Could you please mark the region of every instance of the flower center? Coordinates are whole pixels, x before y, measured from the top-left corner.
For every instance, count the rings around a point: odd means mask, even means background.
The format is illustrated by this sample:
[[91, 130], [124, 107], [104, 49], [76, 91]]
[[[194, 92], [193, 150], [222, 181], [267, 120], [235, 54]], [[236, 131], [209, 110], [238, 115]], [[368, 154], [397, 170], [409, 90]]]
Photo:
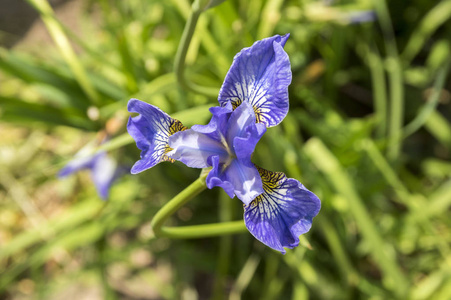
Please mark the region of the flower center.
[[224, 136], [223, 136], [221, 132], [219, 132], [219, 135], [221, 142], [228, 154], [230, 160], [231, 159], [236, 158], [235, 154], [229, 146]]
[[222, 172], [226, 170], [229, 165], [231, 164], [234, 159], [236, 159], [236, 155], [227, 142], [225, 138], [220, 131], [219, 134], [221, 142], [228, 154], [227, 160], [223, 163], [222, 168]]

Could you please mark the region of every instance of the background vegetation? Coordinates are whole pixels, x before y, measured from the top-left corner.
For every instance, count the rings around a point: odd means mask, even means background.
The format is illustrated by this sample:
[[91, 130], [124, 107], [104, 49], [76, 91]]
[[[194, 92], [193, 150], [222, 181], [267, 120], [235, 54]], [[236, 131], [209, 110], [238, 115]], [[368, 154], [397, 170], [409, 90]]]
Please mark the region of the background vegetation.
[[[451, 207], [451, 117], [449, 72], [451, 25], [451, 1], [356, 0], [328, 1], [263, 0], [249, 1], [229, 0], [201, 14], [186, 59], [186, 79], [210, 88], [209, 96], [183, 90], [173, 73], [175, 57], [186, 21], [191, 14], [190, 0], [118, 0], [84, 1], [80, 27], [75, 33], [62, 24], [45, 0], [27, 0], [39, 13], [55, 43], [0, 50], [0, 298], [11, 299], [240, 299], [451, 299]], [[257, 242], [248, 232], [227, 236], [186, 240], [155, 238], [149, 225], [153, 215], [165, 203], [199, 176], [199, 172], [178, 163], [164, 163], [138, 175], [124, 175], [112, 187], [110, 200], [102, 202], [97, 195], [87, 171], [61, 180], [55, 176], [77, 151], [107, 129], [114, 137], [103, 147], [125, 167], [134, 164], [140, 153], [125, 131], [127, 101], [132, 97], [148, 102], [179, 118], [185, 125], [204, 124], [209, 120], [208, 107], [218, 104], [211, 91], [217, 92], [236, 52], [259, 39], [288, 32], [292, 34], [285, 47], [292, 63], [293, 79], [290, 89], [290, 112], [281, 125], [268, 130], [256, 149], [254, 160], [265, 169], [283, 172], [299, 180], [322, 199], [322, 208], [301, 246], [282, 255]], [[203, 192], [170, 219], [171, 226], [242, 220], [242, 204], [236, 199], [230, 199], [218, 188]], [[359, 22], [359, 11], [370, 11], [368, 22]]]

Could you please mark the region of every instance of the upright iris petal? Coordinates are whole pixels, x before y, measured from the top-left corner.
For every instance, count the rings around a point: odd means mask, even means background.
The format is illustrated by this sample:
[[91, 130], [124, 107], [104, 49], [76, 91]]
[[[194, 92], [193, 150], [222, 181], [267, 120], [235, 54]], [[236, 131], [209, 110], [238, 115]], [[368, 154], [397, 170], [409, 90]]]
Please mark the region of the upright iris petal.
[[255, 237], [264, 244], [285, 254], [284, 247], [291, 249], [299, 245], [299, 235], [306, 233], [311, 228], [312, 220], [319, 212], [321, 204], [317, 196], [308, 190], [298, 181], [291, 178], [287, 178], [285, 174], [281, 172], [271, 172], [257, 167], [263, 183], [264, 192], [249, 204], [244, 207], [244, 219], [246, 226], [251, 233]]
[[128, 104], [128, 111], [141, 114], [135, 117], [130, 117], [127, 125], [127, 129], [129, 133], [135, 140], [138, 148], [142, 151], [140, 155], [141, 159], [135, 163], [131, 170], [131, 174], [139, 173], [154, 166], [163, 161], [172, 161], [166, 154], [171, 150], [168, 144], [168, 138], [176, 132], [185, 130], [186, 129], [181, 122], [171, 117], [157, 107], [136, 99], [131, 99]]
[[245, 48], [235, 56], [232, 64], [226, 76], [223, 84], [220, 90], [218, 100], [221, 106], [231, 103], [235, 108], [244, 102], [251, 104], [255, 112], [257, 121], [263, 123], [268, 127], [274, 126], [280, 123], [284, 118], [288, 112], [289, 107], [288, 86], [291, 82], [292, 76], [290, 66], [289, 58], [283, 48], [290, 34], [282, 36], [278, 35], [255, 42], [251, 47]]
[[251, 156], [258, 141], [266, 130], [265, 124], [256, 124], [255, 113], [249, 103], [244, 103], [233, 111], [232, 106], [229, 102], [223, 107], [214, 107], [209, 110], [214, 114], [209, 124], [204, 126], [200, 125], [193, 126], [192, 129], [177, 133], [169, 138], [169, 145], [173, 150], [168, 153], [169, 157], [180, 161], [191, 167], [200, 168], [213, 167], [206, 179], [208, 189], [217, 186], [222, 187], [230, 197], [236, 196], [246, 204], [249, 204], [252, 200], [263, 192], [262, 184], [259, 173], [251, 161]]

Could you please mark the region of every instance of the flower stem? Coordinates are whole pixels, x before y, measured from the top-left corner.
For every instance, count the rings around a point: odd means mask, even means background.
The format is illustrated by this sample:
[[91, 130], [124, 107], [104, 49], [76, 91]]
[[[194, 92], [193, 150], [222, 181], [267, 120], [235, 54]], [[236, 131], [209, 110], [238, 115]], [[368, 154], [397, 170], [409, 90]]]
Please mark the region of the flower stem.
[[404, 120], [404, 100], [403, 71], [401, 62], [399, 56], [394, 32], [386, 1], [384, 0], [372, 0], [373, 5], [378, 17], [384, 38], [385, 46], [387, 54], [386, 59], [388, 79], [390, 90], [390, 112], [388, 134], [388, 149], [387, 156], [391, 161], [395, 161], [400, 155], [402, 144], [402, 128]]
[[[226, 278], [229, 268], [231, 258], [232, 244], [232, 237], [228, 235], [226, 236], [222, 236], [219, 242], [218, 257], [218, 261], [216, 267], [216, 273], [215, 280], [213, 288], [212, 299], [217, 300], [225, 299], [226, 283]], [[220, 198], [219, 214], [219, 218], [221, 222], [228, 222], [233, 220], [233, 203], [231, 198], [225, 193], [221, 193]]]
[[178, 238], [184, 239], [208, 237], [215, 236], [238, 233], [246, 231], [246, 228], [242, 220], [238, 221], [219, 223], [197, 225], [178, 227], [163, 227], [164, 222], [173, 214], [185, 204], [196, 196], [206, 188], [206, 184], [205, 180], [208, 172], [203, 171], [199, 178], [172, 199], [158, 211], [151, 222], [151, 226], [155, 236], [159, 237]]
[[228, 222], [198, 225], [177, 227], [162, 227], [160, 230], [161, 236], [177, 239], [204, 238], [205, 237], [219, 236], [244, 232], [247, 230], [242, 219], [238, 221]]
[[183, 32], [177, 51], [175, 59], [174, 72], [176, 76], [178, 83], [185, 89], [192, 92], [210, 97], [217, 97], [218, 93], [218, 89], [200, 86], [191, 82], [185, 78], [185, 64], [187, 52], [194, 33], [197, 22], [202, 12], [202, 9], [199, 0], [195, 0], [194, 4], [193, 2], [191, 13], [188, 19]]
[[173, 198], [165, 205], [158, 211], [151, 222], [151, 226], [155, 235], [158, 236], [168, 236], [165, 234], [161, 234], [163, 233], [162, 226], [166, 219], [176, 212], [180, 208], [186, 203], [190, 200], [196, 196], [206, 188], [206, 183], [205, 181], [207, 174], [206, 172], [202, 172], [198, 179]]

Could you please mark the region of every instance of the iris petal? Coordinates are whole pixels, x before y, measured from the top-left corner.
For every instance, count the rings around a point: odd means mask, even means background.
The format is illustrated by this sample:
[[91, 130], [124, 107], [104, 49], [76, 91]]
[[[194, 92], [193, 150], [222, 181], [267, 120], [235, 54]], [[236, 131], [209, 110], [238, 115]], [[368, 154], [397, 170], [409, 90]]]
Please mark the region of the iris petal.
[[263, 188], [261, 179], [257, 170], [254, 165], [249, 164], [245, 164], [240, 161], [235, 159], [225, 170], [227, 180], [233, 185], [236, 196], [246, 205], [247, 205], [254, 199], [262, 193], [263, 193]]
[[236, 195], [243, 203], [248, 204], [256, 197], [262, 193], [263, 189], [261, 179], [255, 166], [244, 165], [237, 160], [232, 160], [227, 164], [221, 164], [217, 156], [212, 156], [209, 161], [213, 168], [209, 173], [206, 180], [207, 186], [210, 189], [216, 186], [221, 187], [225, 190], [228, 195], [232, 198]]
[[197, 132], [192, 129], [189, 129], [185, 131], [176, 133], [169, 138], [168, 142], [170, 147], [173, 149], [167, 154], [170, 158], [181, 161], [189, 167], [198, 168], [202, 168], [209, 167], [206, 160], [211, 156], [216, 154], [223, 163], [227, 158], [228, 154], [223, 144], [211, 138], [205, 134]]
[[263, 184], [264, 192], [249, 204], [244, 207], [244, 218], [246, 226], [251, 233], [255, 237], [264, 244], [285, 254], [284, 246], [291, 249], [299, 245], [299, 235], [308, 232], [311, 226], [313, 217], [317, 215], [320, 209], [321, 204], [317, 196], [308, 190], [298, 181], [291, 178], [287, 178], [285, 174], [281, 172], [272, 172], [258, 168]]
[[233, 111], [232, 105], [230, 103], [223, 107], [211, 107], [210, 111], [213, 115], [208, 125], [196, 125], [192, 126], [192, 129], [197, 132], [206, 134], [206, 135], [215, 140], [223, 143], [224, 136], [226, 135], [227, 125], [229, 119]]
[[251, 161], [251, 157], [254, 151], [256, 145], [260, 139], [266, 131], [266, 125], [259, 123], [248, 127], [245, 132], [247, 136], [239, 137], [235, 137], [233, 141], [233, 146], [235, 154], [238, 160], [245, 164], [252, 165]]
[[114, 160], [105, 153], [100, 156], [98, 156], [92, 168], [92, 179], [96, 188], [98, 193], [102, 199], [106, 200], [109, 194], [109, 190], [112, 184], [117, 177], [119, 169], [117, 168], [117, 164], [115, 160]]
[[94, 147], [92, 144], [88, 144], [87, 146], [78, 151], [73, 160], [72, 160], [58, 173], [58, 177], [64, 177], [83, 169], [88, 169], [92, 167], [97, 157], [99, 157], [104, 152], [92, 154], [92, 151]]
[[127, 129], [129, 133], [135, 140], [138, 148], [142, 151], [140, 155], [141, 159], [135, 163], [131, 170], [131, 174], [136, 174], [152, 167], [162, 161], [173, 161], [166, 155], [170, 150], [168, 143], [168, 138], [176, 132], [185, 130], [186, 129], [179, 120], [174, 119], [158, 108], [154, 106], [136, 99], [131, 99], [128, 104], [128, 111], [141, 114], [135, 117], [130, 117], [127, 125]]
[[109, 190], [112, 184], [117, 177], [124, 173], [126, 168], [118, 167], [116, 161], [113, 159], [104, 151], [99, 152], [92, 154], [94, 148], [94, 144], [89, 144], [83, 148], [76, 154], [74, 159], [67, 164], [58, 174], [58, 177], [64, 177], [83, 169], [89, 169], [95, 186], [100, 197], [105, 200], [108, 198]]
[[229, 181], [228, 181], [225, 173], [221, 171], [224, 165], [219, 163], [219, 156], [211, 156], [208, 160], [208, 164], [212, 167], [206, 179], [207, 188], [211, 189], [216, 186], [223, 188], [230, 198], [233, 198], [235, 194], [233, 184]]
[[226, 139], [229, 145], [233, 145], [233, 140], [237, 137], [242, 137], [246, 135], [247, 129], [251, 126], [255, 126], [256, 119], [255, 114], [252, 107], [249, 103], [244, 103], [237, 108], [230, 117], [228, 121], [227, 128], [227, 132]]
[[287, 53], [282, 49], [289, 37], [289, 33], [283, 36], [278, 35], [255, 42], [251, 47], [245, 48], [235, 56], [232, 65], [227, 74], [220, 90], [218, 100], [221, 106], [223, 106], [230, 102], [234, 108], [245, 102], [251, 103], [257, 118], [257, 122], [262, 122], [268, 127], [274, 126], [280, 123], [286, 115], [289, 107], [288, 92], [288, 86], [291, 82], [292, 78], [289, 59]]

